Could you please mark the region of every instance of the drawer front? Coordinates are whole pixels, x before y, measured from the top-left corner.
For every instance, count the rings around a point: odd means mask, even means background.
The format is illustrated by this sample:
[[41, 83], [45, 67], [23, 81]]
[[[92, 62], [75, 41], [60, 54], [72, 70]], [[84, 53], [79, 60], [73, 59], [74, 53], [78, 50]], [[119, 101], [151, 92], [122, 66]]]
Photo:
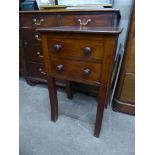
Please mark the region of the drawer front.
[[32, 62], [30, 61], [39, 62], [43, 62], [43, 58], [42, 47], [39, 45], [26, 45], [28, 46], [24, 46], [25, 56], [26, 54], [27, 61]]
[[31, 14], [27, 15], [20, 15], [20, 27], [31, 28], [47, 27], [54, 26], [58, 26], [60, 21], [58, 18], [60, 16], [56, 15], [40, 15]]
[[99, 26], [106, 27], [113, 26], [114, 23], [113, 19], [113, 15], [111, 14], [107, 14], [99, 15], [95, 14], [93, 15], [62, 15], [61, 17], [61, 21], [63, 26], [81, 26], [79, 25], [88, 26]]
[[34, 44], [42, 46], [41, 45], [41, 39], [40, 35], [37, 31], [33, 30], [22, 30], [22, 38], [24, 45], [34, 45]]
[[50, 37], [49, 35], [48, 42], [48, 49], [51, 56], [62, 57], [70, 57], [80, 59], [90, 60], [95, 59], [102, 59], [103, 55], [103, 53], [105, 50], [105, 43], [107, 42], [102, 41], [102, 42], [98, 40], [93, 40], [93, 41], [89, 39], [85, 40], [87, 39], [75, 38], [75, 37], [73, 38], [65, 36], [67, 37], [65, 38], [61, 38], [61, 36], [56, 36]]
[[40, 63], [28, 63], [27, 66], [28, 64], [27, 70], [28, 68], [28, 76], [37, 78], [46, 79], [45, 68], [44, 70], [44, 65]]
[[100, 76], [101, 64], [97, 63], [93, 63], [80, 61], [68, 60], [63, 59], [59, 59], [51, 58], [51, 62], [52, 72], [53, 76], [60, 78], [71, 80], [75, 80], [73, 81], [79, 80], [83, 81], [98, 82], [100, 81]]

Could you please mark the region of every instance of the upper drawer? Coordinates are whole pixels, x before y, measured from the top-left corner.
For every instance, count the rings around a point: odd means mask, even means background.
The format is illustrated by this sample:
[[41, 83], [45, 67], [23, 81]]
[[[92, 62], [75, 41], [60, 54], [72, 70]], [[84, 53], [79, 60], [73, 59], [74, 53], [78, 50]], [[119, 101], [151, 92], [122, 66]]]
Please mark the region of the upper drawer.
[[113, 17], [116, 17], [112, 14], [104, 14], [100, 15], [96, 14], [91, 15], [87, 14], [88, 15], [62, 15], [61, 17], [61, 21], [63, 26], [81, 26], [79, 25], [88, 26], [99, 26], [110, 27], [115, 25], [115, 20], [117, 20]]
[[30, 14], [26, 14], [24, 15], [20, 15], [20, 27], [31, 28], [46, 27], [54, 26], [58, 26], [59, 24], [59, 22], [58, 15], [40, 15]]
[[103, 56], [105, 49], [106, 46], [105, 46], [107, 42], [103, 40], [102, 41], [98, 40], [93, 40], [88, 38], [74, 37], [66, 35], [66, 38], [65, 35], [55, 35], [53, 36], [49, 36], [48, 39], [48, 50], [51, 56], [58, 57], [69, 57], [77, 59], [92, 60], [98, 60], [103, 58]]

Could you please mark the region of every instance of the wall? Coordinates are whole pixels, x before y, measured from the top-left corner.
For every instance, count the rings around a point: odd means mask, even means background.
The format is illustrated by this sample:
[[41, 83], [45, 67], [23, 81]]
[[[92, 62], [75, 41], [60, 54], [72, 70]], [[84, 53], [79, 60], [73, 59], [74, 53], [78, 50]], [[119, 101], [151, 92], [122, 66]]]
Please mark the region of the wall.
[[109, 4], [110, 0], [58, 0], [59, 2], [59, 4], [65, 5], [69, 5], [73, 6], [76, 5], [74, 6], [78, 5], [89, 4], [104, 4], [102, 3], [107, 4]]
[[130, 18], [130, 13], [132, 8], [133, 0], [114, 0], [114, 8], [119, 9], [120, 9], [121, 15], [120, 27], [124, 28], [123, 29], [123, 32], [121, 34], [119, 38], [119, 41], [118, 42], [123, 44], [124, 46], [125, 44], [128, 31], [129, 20]]

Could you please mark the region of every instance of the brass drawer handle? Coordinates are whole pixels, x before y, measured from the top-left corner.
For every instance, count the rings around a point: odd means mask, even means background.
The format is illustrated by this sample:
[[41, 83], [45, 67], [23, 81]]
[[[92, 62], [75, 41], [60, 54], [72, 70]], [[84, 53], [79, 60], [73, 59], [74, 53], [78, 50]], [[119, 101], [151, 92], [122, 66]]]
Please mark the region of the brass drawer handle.
[[62, 71], [64, 67], [64, 65], [62, 64], [58, 64], [56, 67], [56, 68], [58, 71]]
[[38, 34], [36, 34], [35, 37], [36, 40], [40, 41], [42, 39], [40, 39]]
[[55, 44], [54, 47], [54, 51], [57, 52], [61, 50], [62, 46], [61, 44]]
[[92, 49], [89, 47], [84, 47], [83, 50], [84, 55], [87, 56], [91, 55]]
[[34, 18], [33, 20], [34, 24], [38, 26], [41, 25], [42, 22], [44, 22], [44, 19], [38, 19]]
[[78, 22], [80, 22], [80, 26], [85, 26], [90, 22], [93, 20], [89, 19], [85, 19], [84, 17], [81, 21], [81, 19], [78, 19]]
[[40, 52], [37, 52], [38, 57], [43, 58], [45, 56], [42, 56]]
[[83, 70], [83, 74], [86, 75], [90, 75], [91, 71], [91, 69], [87, 68]]
[[42, 68], [39, 68], [40, 73], [44, 75], [46, 75], [46, 74], [43, 70]]

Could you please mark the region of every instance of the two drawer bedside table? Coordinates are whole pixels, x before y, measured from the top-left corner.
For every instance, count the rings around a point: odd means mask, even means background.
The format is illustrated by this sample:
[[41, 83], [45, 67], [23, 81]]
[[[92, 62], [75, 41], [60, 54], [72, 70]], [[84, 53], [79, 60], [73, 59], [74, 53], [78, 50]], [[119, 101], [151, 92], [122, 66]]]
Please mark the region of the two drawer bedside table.
[[113, 63], [116, 51], [118, 37], [121, 32], [120, 28], [116, 28], [108, 27], [110, 28], [102, 27], [83, 27], [64, 26], [60, 27], [38, 28], [37, 30], [41, 35], [45, 66], [46, 75], [47, 77], [49, 94], [51, 106], [51, 120], [55, 122], [58, 118], [58, 105], [56, 85], [56, 78], [68, 81], [72, 81], [86, 84], [95, 85], [99, 87], [98, 99], [98, 103], [96, 115], [96, 120], [95, 127], [94, 136], [99, 137], [100, 132], [101, 128], [103, 115], [109, 83], [111, 79], [111, 75], [112, 71]]

